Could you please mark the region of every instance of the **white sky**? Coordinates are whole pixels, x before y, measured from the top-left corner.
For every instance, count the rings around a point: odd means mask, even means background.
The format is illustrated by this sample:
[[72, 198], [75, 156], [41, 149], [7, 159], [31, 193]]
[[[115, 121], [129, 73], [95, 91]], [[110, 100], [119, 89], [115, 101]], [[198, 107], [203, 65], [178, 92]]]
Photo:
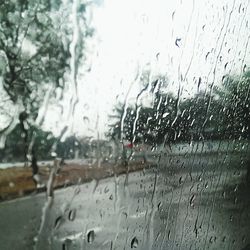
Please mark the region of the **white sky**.
[[[93, 10], [92, 22], [97, 32], [89, 44], [88, 64], [91, 64], [91, 71], [80, 78], [78, 83], [79, 87], [79, 101], [74, 118], [74, 131], [79, 135], [91, 135], [97, 138], [97, 131], [103, 138], [103, 133], [107, 129], [108, 117], [114, 104], [119, 100], [123, 102], [132, 83], [132, 88], [129, 94], [129, 99], [133, 99], [138, 92], [140, 85], [134, 81], [137, 73], [149, 68], [153, 75], [162, 74], [167, 74], [170, 81], [169, 91], [176, 91], [179, 85], [184, 89], [183, 96], [192, 95], [197, 89], [197, 80], [201, 76], [203, 86], [214, 81], [219, 82], [223, 75], [229, 73], [240, 73], [245, 63], [249, 67], [249, 15], [248, 0], [237, 1], [229, 0], [220, 1], [216, 0], [207, 1], [203, 0], [182, 0], [178, 1], [164, 0], [104, 0], [103, 4], [96, 5]], [[58, 133], [67, 122], [67, 117], [60, 114], [56, 111], [57, 107], [53, 106], [48, 110], [46, 127]], [[178, 43], [179, 47], [175, 45], [176, 38], [181, 39]], [[68, 97], [70, 97], [71, 93], [69, 84]]]

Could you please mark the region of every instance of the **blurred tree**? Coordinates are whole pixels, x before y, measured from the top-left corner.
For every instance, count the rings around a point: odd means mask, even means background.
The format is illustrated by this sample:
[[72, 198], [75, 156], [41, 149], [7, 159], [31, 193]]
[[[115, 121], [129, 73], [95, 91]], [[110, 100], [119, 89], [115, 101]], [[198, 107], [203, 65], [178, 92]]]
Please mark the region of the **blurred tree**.
[[[26, 111], [30, 116], [35, 117], [47, 90], [46, 85], [53, 85], [54, 88], [64, 88], [64, 76], [69, 68], [70, 46], [73, 26], [66, 22], [66, 20], [70, 21], [72, 15], [70, 6], [63, 6], [60, 0], [55, 1], [47, 0], [33, 1], [23, 0], [0, 2], [0, 45], [1, 50], [6, 56], [8, 65], [7, 70], [4, 76], [4, 87], [14, 103], [20, 97]], [[85, 37], [91, 35], [92, 29], [87, 29], [84, 14], [85, 8], [80, 4], [78, 7], [79, 28], [78, 42], [76, 48], [77, 52], [76, 64], [83, 55]]]
[[178, 98], [171, 93], [161, 90], [160, 80], [151, 83], [152, 102], [150, 107], [146, 107], [141, 104], [131, 105], [124, 110], [124, 106], [120, 103], [113, 109], [114, 115], [109, 117], [116, 121], [110, 125], [110, 130], [108, 135], [112, 138], [118, 137], [121, 141], [121, 129], [122, 119], [124, 119], [123, 124], [124, 139], [133, 142], [147, 143], [151, 145], [174, 141], [181, 141], [219, 139], [250, 138], [249, 134], [250, 120], [249, 116], [250, 112], [249, 93], [250, 87], [250, 72], [246, 72], [243, 76], [237, 77], [227, 76], [224, 80], [223, 85], [214, 87], [212, 94], [201, 92], [190, 98], [182, 99], [178, 102]]
[[[24, 151], [25, 145], [26, 143], [24, 139], [25, 135], [22, 128], [20, 122], [8, 136], [4, 148], [0, 149], [0, 161], [3, 162], [9, 162], [24, 161]], [[38, 128], [34, 127], [32, 130], [36, 137], [33, 148], [38, 152], [40, 153], [36, 156], [38, 160], [47, 160], [52, 159], [50, 152], [52, 146], [57, 140], [58, 139], [54, 137], [52, 133], [48, 132], [46, 132]], [[28, 136], [32, 135], [30, 134], [30, 132]], [[26, 139], [30, 140], [30, 138]]]
[[245, 138], [250, 139], [250, 79], [250, 71], [246, 71], [242, 76], [228, 76], [224, 77], [222, 88], [223, 98], [224, 96], [224, 107], [223, 111], [224, 115], [224, 124], [226, 125], [225, 129], [229, 135], [233, 138]]
[[219, 138], [221, 135], [221, 123], [218, 123], [224, 115], [223, 110], [222, 100], [220, 98], [217, 94], [217, 89], [211, 96], [205, 93], [206, 92], [201, 92], [190, 98], [185, 99], [180, 102], [180, 114], [177, 119], [176, 125], [178, 132], [177, 138], [182, 141], [198, 140]]
[[[222, 92], [224, 93], [224, 118], [223, 122], [226, 126], [225, 130], [228, 135], [233, 139], [245, 139], [250, 140], [250, 70], [246, 70], [241, 76], [225, 76], [223, 82]], [[246, 162], [247, 169], [246, 180], [249, 187], [250, 184], [250, 157], [249, 155]]]
[[[33, 1], [25, 0], [9, 0], [0, 2], [0, 50], [1, 58], [5, 58], [5, 64], [0, 67], [3, 80], [3, 86], [7, 94], [10, 98], [13, 104], [19, 106], [19, 113], [17, 119], [23, 134], [25, 157], [27, 156], [28, 147], [35, 145], [35, 131], [42, 125], [48, 104], [51, 98], [55, 98], [58, 89], [64, 89], [65, 75], [69, 74], [70, 66], [70, 59], [74, 53], [74, 65], [75, 73], [74, 78], [77, 74], [78, 64], [83, 55], [85, 43], [85, 38], [92, 35], [93, 30], [89, 28], [85, 17], [86, 11], [86, 5], [81, 3], [77, 4], [76, 17], [72, 10], [73, 2], [57, 0], [56, 1], [46, 0]], [[75, 46], [71, 46], [74, 28], [77, 28], [77, 34]], [[77, 23], [73, 22], [74, 18], [77, 19]], [[40, 110], [44, 111], [38, 116]], [[9, 125], [4, 132], [12, 125]]]
[[[137, 97], [135, 105], [131, 105], [127, 107], [120, 103], [114, 107], [112, 116], [109, 117], [116, 122], [110, 125], [110, 129], [107, 135], [113, 139], [126, 140], [132, 143], [144, 143], [154, 145], [162, 143], [166, 140], [166, 135], [169, 142], [174, 136], [174, 129], [172, 128], [172, 124], [176, 116], [176, 111], [175, 113], [177, 99], [173, 95], [172, 93], [164, 93], [163, 88], [166, 78], [161, 77], [150, 83], [144, 84], [144, 87]], [[139, 101], [143, 100], [142, 96], [144, 92], [149, 92], [151, 96], [151, 101], [150, 105], [145, 106]]]

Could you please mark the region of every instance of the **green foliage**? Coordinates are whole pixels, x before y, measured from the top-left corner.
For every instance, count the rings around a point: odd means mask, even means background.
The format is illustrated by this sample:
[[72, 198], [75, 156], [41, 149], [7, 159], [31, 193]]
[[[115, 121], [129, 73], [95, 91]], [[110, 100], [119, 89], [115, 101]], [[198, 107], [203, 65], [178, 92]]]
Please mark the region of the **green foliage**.
[[88, 154], [92, 151], [91, 146], [89, 140], [79, 140], [74, 136], [68, 137], [65, 141], [61, 142], [59, 137], [55, 137], [51, 132], [46, 132], [38, 128], [33, 127], [32, 129], [28, 131], [28, 135], [27, 142], [24, 139], [25, 135], [19, 123], [12, 132], [8, 135], [4, 148], [0, 150], [0, 162], [15, 162], [19, 161], [22, 162], [26, 160], [26, 156], [27, 152], [26, 147], [30, 146], [26, 143], [31, 141], [32, 141], [32, 135], [34, 138], [33, 153], [38, 161], [47, 160], [53, 160], [52, 152], [56, 153], [57, 157], [65, 159], [74, 159], [78, 151], [78, 156], [81, 157], [88, 158]]
[[19, 123], [15, 128], [8, 136], [5, 145], [4, 149], [0, 149], [0, 161], [12, 162], [15, 161], [25, 161], [27, 152], [26, 148], [29, 146], [27, 142], [31, 141], [31, 137], [33, 133], [37, 136], [35, 136], [34, 147], [36, 152], [36, 156], [38, 160], [51, 159], [50, 152], [51, 149], [53, 144], [55, 143], [56, 139], [52, 134], [48, 132], [44, 132], [43, 130], [35, 128], [31, 132], [31, 129], [28, 134], [27, 141], [24, 140], [25, 136], [25, 135]]
[[[153, 97], [153, 101], [150, 108], [142, 105], [129, 106], [124, 112], [124, 107], [120, 104], [114, 108], [115, 115], [111, 117], [115, 122], [110, 125], [110, 130], [108, 135], [112, 138], [124, 139], [133, 142], [147, 143], [153, 145], [173, 141], [186, 141], [208, 139], [222, 139], [245, 138], [250, 138], [250, 102], [249, 98], [250, 78], [250, 73], [246, 72], [242, 77], [237, 77], [227, 76], [224, 80], [222, 87], [215, 87], [211, 95], [204, 92], [198, 94], [191, 98], [180, 100], [172, 94], [162, 92], [160, 87], [156, 90], [150, 91]], [[123, 135], [121, 135], [121, 128], [123, 113], [126, 112], [123, 129]]]
[[[57, 139], [40, 129], [43, 120], [36, 121], [39, 110], [44, 102], [45, 96], [49, 93], [47, 103], [55, 96], [58, 88], [64, 89], [65, 75], [69, 74], [72, 52], [74, 49], [75, 77], [77, 74], [78, 64], [80, 64], [80, 60], [84, 58], [85, 38], [93, 34], [93, 30], [89, 28], [85, 17], [86, 7], [83, 3], [79, 4], [76, 12], [76, 18], [78, 23], [77, 30], [77, 40], [73, 47], [71, 46], [74, 29], [73, 24], [74, 13], [72, 13], [72, 1], [68, 1], [63, 4], [61, 0], [37, 0], [33, 1], [25, 0], [9, 0], [0, 2], [0, 56], [7, 62], [0, 65], [0, 73], [4, 80], [3, 82], [5, 91], [14, 105], [20, 105], [19, 124], [8, 136], [6, 148], [7, 151], [13, 147], [13, 153], [9, 152], [9, 156], [15, 156], [16, 160], [26, 156], [31, 141], [34, 140], [34, 146], [35, 151], [39, 151], [38, 159], [48, 158], [49, 151]], [[25, 119], [21, 119], [21, 114], [25, 114]], [[4, 131], [0, 131], [0, 136]], [[17, 145], [14, 141], [18, 141]]]
[[25, 106], [29, 103], [35, 101], [38, 96], [38, 88], [44, 83], [52, 82], [59, 85], [59, 79], [62, 78], [66, 68], [69, 55], [68, 49], [63, 44], [55, 24], [50, 16], [51, 6], [49, 0], [35, 1], [20, 0], [18, 1], [5, 1], [0, 6], [0, 11], [1, 15], [0, 20], [0, 40], [1, 48], [6, 54], [8, 61], [8, 70], [4, 77], [5, 83], [4, 88], [15, 103], [17, 98], [21, 98]]
[[222, 90], [224, 93], [223, 97], [225, 98], [224, 105], [224, 123], [227, 127], [226, 130], [230, 131], [233, 136], [236, 137], [250, 138], [250, 71], [246, 71], [242, 76], [227, 76], [223, 82], [223, 86]]
[[[46, 85], [51, 85], [55, 88], [64, 88], [64, 79], [65, 73], [69, 70], [70, 48], [73, 27], [70, 21], [71, 15], [71, 2], [62, 10], [61, 1], [42, 0], [36, 1], [22, 0], [12, 1], [8, 0], [0, 3], [0, 50], [5, 53], [8, 63], [8, 68], [4, 76], [4, 87], [13, 102], [16, 103], [18, 99], [22, 102], [27, 113], [35, 118], [47, 89]], [[84, 39], [88, 36], [92, 34], [86, 26], [86, 22], [84, 14], [85, 10], [81, 5], [79, 8], [79, 13], [77, 17], [79, 22], [77, 50], [76, 57], [76, 64], [83, 57], [84, 45]]]

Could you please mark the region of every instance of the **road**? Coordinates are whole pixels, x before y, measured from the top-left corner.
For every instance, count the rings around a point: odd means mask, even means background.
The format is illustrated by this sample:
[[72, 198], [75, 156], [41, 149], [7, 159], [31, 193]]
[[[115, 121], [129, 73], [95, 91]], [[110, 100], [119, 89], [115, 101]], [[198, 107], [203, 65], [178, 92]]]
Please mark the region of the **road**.
[[73, 186], [56, 191], [53, 200], [46, 200], [45, 194], [38, 194], [0, 204], [0, 246], [0, 250], [47, 249], [55, 250], [84, 249], [88, 250], [97, 249], [107, 250], [140, 249], [144, 250], [189, 249], [242, 249], [250, 243], [250, 205], [249, 188], [243, 183], [246, 174], [245, 153], [230, 154], [221, 153], [219, 154], [194, 154], [170, 156], [165, 156], [158, 159], [158, 164], [147, 170], [102, 180], [98, 182], [94, 180], [89, 183]]

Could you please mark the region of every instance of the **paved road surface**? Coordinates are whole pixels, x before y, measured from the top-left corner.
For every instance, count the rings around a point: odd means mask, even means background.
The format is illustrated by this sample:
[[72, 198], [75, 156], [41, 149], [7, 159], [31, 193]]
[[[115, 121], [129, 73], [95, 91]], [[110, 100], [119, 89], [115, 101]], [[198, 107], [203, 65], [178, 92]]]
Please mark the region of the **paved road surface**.
[[0, 250], [47, 249], [57, 250], [82, 249], [118, 250], [129, 249], [156, 250], [177, 249], [181, 250], [192, 249], [242, 249], [250, 243], [250, 203], [249, 190], [243, 183], [246, 172], [243, 154], [229, 155], [225, 154], [203, 155], [195, 155], [162, 157], [157, 167], [143, 171], [106, 179], [99, 182], [93, 181], [89, 183], [70, 187], [56, 191], [54, 201], [47, 201], [44, 193], [0, 204]]

